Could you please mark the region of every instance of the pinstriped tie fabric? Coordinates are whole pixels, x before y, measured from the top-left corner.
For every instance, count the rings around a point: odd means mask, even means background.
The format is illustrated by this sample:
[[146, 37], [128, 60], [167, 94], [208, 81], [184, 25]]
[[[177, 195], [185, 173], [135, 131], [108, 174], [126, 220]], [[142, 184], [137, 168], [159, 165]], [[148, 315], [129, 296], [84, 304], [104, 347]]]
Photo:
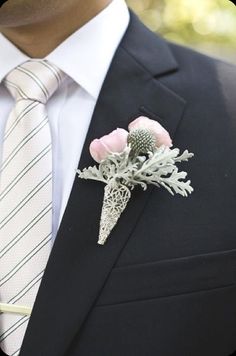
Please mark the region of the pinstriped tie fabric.
[[[59, 86], [64, 74], [53, 65], [44, 60], [29, 60], [8, 74], [4, 81], [5, 85], [15, 99], [16, 103], [7, 121], [4, 139], [2, 161], [0, 171], [0, 302], [32, 307], [34, 303], [50, 252], [51, 246], [52, 220], [52, 165], [51, 134], [45, 104]], [[19, 354], [24, 335], [27, 327], [29, 316], [3, 313], [0, 316], [0, 346], [7, 355], [15, 356]]]

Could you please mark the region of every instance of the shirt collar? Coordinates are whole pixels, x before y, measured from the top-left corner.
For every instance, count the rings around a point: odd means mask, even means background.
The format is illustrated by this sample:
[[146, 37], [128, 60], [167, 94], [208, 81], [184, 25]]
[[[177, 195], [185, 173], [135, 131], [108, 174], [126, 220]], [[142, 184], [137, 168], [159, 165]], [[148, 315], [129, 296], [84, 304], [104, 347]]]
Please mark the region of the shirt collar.
[[26, 55], [24, 54], [7, 39], [0, 33], [0, 47], [1, 51], [0, 62], [0, 83], [8, 73], [16, 67], [28, 60], [31, 59]]
[[[116, 50], [129, 24], [129, 12], [126, 4], [124, 0], [113, 0], [108, 6], [95, 17], [74, 33], [63, 42], [47, 56], [44, 58], [54, 64], [63, 71], [92, 96], [97, 99], [104, 80]], [[0, 60], [0, 81], [4, 78], [6, 74], [14, 68], [30, 58], [24, 54], [2, 35], [0, 33], [0, 46], [2, 54]]]

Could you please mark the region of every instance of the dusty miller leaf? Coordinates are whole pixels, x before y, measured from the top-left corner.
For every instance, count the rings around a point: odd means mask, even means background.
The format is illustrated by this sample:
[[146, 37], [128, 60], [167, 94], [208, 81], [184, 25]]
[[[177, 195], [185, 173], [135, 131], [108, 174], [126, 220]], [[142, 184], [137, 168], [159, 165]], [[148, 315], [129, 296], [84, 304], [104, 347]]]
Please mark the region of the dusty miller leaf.
[[83, 179], [90, 179], [100, 181], [106, 184], [123, 184], [132, 190], [135, 186], [139, 185], [144, 190], [151, 184], [158, 187], [162, 186], [166, 189], [173, 195], [174, 193], [186, 196], [193, 191], [190, 180], [184, 181], [187, 175], [187, 172], [179, 172], [176, 163], [178, 162], [187, 161], [194, 155], [186, 150], [180, 155], [177, 148], [173, 149], [163, 146], [156, 149], [154, 153], [150, 152], [145, 156], [132, 156], [131, 151], [128, 145], [122, 153], [113, 153], [100, 163], [98, 169], [96, 166], [90, 167], [78, 172], [79, 177]]

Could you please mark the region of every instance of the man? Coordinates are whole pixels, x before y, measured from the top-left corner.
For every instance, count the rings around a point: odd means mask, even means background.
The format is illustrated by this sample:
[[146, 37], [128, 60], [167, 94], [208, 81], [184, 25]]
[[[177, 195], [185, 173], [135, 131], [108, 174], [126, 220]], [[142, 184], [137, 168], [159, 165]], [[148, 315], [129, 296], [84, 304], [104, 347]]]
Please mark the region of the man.
[[[0, 258], [0, 303], [35, 306], [30, 317], [3, 312], [0, 316], [0, 345], [5, 354], [25, 356], [210, 356], [228, 356], [236, 350], [236, 218], [236, 167], [235, 163], [236, 145], [236, 71], [233, 66], [207, 57], [158, 38], [143, 26], [133, 13], [129, 12], [123, 0], [46, 0], [8, 0], [0, 9], [0, 40], [1, 174], [1, 203]], [[195, 156], [185, 167], [196, 191], [187, 199], [178, 196], [172, 197], [162, 189], [135, 190], [126, 209], [105, 245], [96, 245], [103, 194], [103, 184], [78, 179], [75, 175], [76, 167], [84, 168], [94, 164], [88, 149], [91, 141], [119, 127], [127, 129], [129, 123], [139, 115], [144, 115], [162, 124], [170, 133], [174, 146], [194, 152]], [[30, 206], [30, 201], [38, 194], [16, 203], [22, 187], [15, 193], [19, 184], [27, 188], [50, 163], [52, 167], [51, 179], [47, 181], [48, 192], [52, 188], [52, 203], [45, 214], [48, 223], [52, 224], [52, 233], [44, 245], [49, 249], [38, 259], [40, 242], [35, 241], [45, 227], [35, 223], [36, 205], [49, 199], [46, 193]], [[27, 166], [17, 160], [26, 145], [29, 156], [34, 149], [29, 146], [40, 131], [34, 128], [30, 137], [19, 138], [22, 123], [28, 125], [35, 119], [44, 124], [44, 138], [51, 157], [25, 180], [39, 156], [31, 157]], [[29, 220], [34, 233], [25, 232]], [[36, 97], [36, 86], [40, 91], [40, 98]], [[13, 196], [5, 204], [9, 192]], [[25, 244], [24, 236], [30, 236]]]

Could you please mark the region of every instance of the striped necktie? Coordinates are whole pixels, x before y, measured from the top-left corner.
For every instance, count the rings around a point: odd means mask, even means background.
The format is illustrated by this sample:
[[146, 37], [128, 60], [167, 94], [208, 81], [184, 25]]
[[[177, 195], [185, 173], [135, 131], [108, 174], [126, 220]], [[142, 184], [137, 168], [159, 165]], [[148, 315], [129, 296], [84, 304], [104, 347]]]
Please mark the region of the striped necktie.
[[[16, 68], [6, 76], [4, 83], [16, 102], [14, 107], [7, 121], [4, 138], [2, 160], [0, 171], [0, 302], [32, 307], [34, 303], [50, 252], [52, 231], [52, 166], [51, 133], [45, 104], [59, 86], [64, 76], [55, 66], [44, 60], [30, 60]], [[0, 346], [7, 355], [15, 356], [19, 354], [29, 318], [28, 316], [6, 313], [0, 313]]]

